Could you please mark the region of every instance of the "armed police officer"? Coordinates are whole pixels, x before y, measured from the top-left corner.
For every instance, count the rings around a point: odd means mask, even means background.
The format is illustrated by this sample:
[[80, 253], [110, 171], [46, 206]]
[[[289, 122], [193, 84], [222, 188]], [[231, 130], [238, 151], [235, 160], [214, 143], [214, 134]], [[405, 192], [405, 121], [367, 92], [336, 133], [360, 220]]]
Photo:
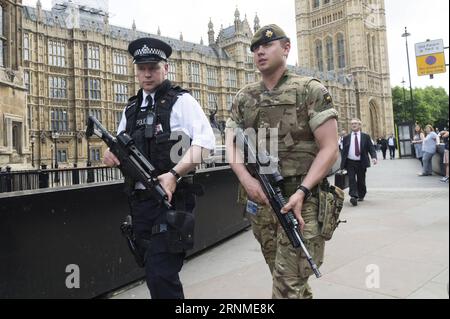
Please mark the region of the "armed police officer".
[[[321, 235], [318, 218], [319, 187], [338, 158], [337, 123], [338, 114], [333, 106], [332, 99], [327, 89], [316, 79], [298, 76], [287, 70], [287, 59], [291, 49], [290, 40], [282, 29], [275, 25], [268, 25], [257, 31], [252, 39], [251, 46], [255, 63], [262, 76], [262, 82], [248, 85], [237, 94], [233, 103], [232, 114], [227, 124], [227, 152], [229, 160], [245, 191], [248, 196], [247, 211], [250, 217], [254, 234], [261, 246], [263, 254], [273, 276], [273, 299], [297, 299], [312, 298], [312, 292], [308, 284], [308, 279], [313, 273], [303, 252], [299, 249], [294, 249], [278, 222], [265, 194], [259, 183], [247, 170], [233, 140], [233, 129], [238, 128], [246, 130], [252, 129], [258, 132], [264, 129], [263, 140], [272, 135], [278, 145], [278, 156], [281, 173], [284, 178], [284, 196], [290, 198], [282, 213], [293, 211], [300, 224], [306, 245], [314, 260], [320, 266], [323, 262], [325, 242]], [[269, 134], [274, 128], [277, 134]], [[269, 147], [270, 141], [264, 143]]]
[[[178, 212], [192, 213], [195, 205], [195, 198], [187, 182], [180, 182], [184, 176], [195, 170], [196, 166], [202, 161], [202, 157], [215, 148], [215, 137], [211, 127], [199, 103], [186, 91], [179, 87], [173, 86], [167, 78], [168, 72], [168, 59], [172, 53], [172, 48], [163, 41], [152, 38], [142, 38], [130, 43], [128, 51], [133, 56], [138, 80], [141, 88], [137, 94], [129, 100], [118, 129], [118, 134], [126, 132], [133, 138], [139, 150], [143, 153], [158, 172], [160, 184], [167, 193], [169, 200]], [[187, 245], [179, 245], [179, 238], [168, 218], [168, 209], [150, 196], [138, 182], [125, 178], [133, 219], [133, 229], [138, 247], [144, 258], [147, 284], [153, 299], [184, 299], [183, 289], [179, 276], [184, 260], [186, 250], [192, 248]], [[118, 159], [108, 150], [104, 158], [104, 163], [109, 166], [120, 166]]]

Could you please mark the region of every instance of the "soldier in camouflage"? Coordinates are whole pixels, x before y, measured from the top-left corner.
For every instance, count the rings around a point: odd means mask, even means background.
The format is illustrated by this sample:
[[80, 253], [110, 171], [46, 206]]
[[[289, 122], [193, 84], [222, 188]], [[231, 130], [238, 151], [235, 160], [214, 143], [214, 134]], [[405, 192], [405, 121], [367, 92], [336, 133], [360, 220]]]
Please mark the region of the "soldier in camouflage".
[[262, 75], [262, 82], [248, 85], [238, 93], [233, 104], [231, 117], [227, 123], [227, 154], [232, 167], [239, 179], [248, 199], [247, 206], [254, 234], [261, 246], [263, 254], [273, 276], [273, 299], [308, 299], [314, 297], [307, 280], [313, 273], [301, 249], [294, 249], [271, 209], [267, 198], [258, 181], [249, 174], [242, 162], [236, 159], [241, 156], [235, 147], [233, 129], [238, 128], [259, 130], [263, 128], [277, 129], [278, 154], [281, 171], [285, 179], [284, 190], [289, 201], [282, 213], [293, 210], [300, 224], [308, 248], [318, 266], [323, 264], [325, 241], [321, 236], [318, 218], [318, 207], [319, 203], [318, 188], [336, 161], [339, 153], [337, 143], [338, 133], [337, 122], [338, 114], [333, 105], [332, 99], [327, 89], [316, 79], [298, 76], [287, 70], [287, 60], [291, 47], [289, 39], [281, 28], [275, 25], [268, 25], [255, 32], [251, 46], [255, 63]]

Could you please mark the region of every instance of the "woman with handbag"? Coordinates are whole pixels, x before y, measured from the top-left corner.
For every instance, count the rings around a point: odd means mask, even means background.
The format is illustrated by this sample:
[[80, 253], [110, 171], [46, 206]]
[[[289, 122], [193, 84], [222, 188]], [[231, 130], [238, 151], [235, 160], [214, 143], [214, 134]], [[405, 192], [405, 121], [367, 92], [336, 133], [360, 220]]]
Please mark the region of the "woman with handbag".
[[438, 139], [438, 136], [431, 125], [427, 125], [425, 130], [426, 134], [426, 138], [423, 142], [423, 148], [422, 146], [423, 154], [423, 169], [422, 173], [418, 174], [418, 176], [432, 176], [433, 173], [432, 168], [432, 159], [436, 152], [437, 143]]
[[423, 168], [423, 143], [425, 139], [425, 135], [420, 125], [416, 125], [415, 130], [415, 134], [412, 143], [414, 146], [416, 158], [421, 162]]

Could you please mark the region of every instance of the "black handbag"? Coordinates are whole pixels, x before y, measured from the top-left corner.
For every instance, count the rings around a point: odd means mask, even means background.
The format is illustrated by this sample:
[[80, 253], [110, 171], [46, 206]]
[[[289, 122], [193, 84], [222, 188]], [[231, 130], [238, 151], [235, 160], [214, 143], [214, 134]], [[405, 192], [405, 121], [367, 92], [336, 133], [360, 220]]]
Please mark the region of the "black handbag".
[[349, 188], [349, 177], [347, 171], [343, 170], [345, 171], [338, 171], [335, 175], [335, 186], [336, 186], [343, 190]]

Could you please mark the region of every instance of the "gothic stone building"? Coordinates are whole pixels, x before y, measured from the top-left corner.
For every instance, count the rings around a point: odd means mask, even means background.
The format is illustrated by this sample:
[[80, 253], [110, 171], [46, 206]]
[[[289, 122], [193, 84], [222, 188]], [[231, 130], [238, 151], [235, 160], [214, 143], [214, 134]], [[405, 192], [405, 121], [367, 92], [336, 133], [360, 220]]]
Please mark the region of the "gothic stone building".
[[183, 41], [183, 35], [178, 39], [163, 37], [158, 29], [157, 35], [137, 31], [135, 24], [129, 29], [109, 25], [106, 13], [82, 7], [70, 2], [53, 7], [51, 11], [42, 10], [39, 0], [36, 7], [23, 7], [23, 56], [25, 71], [24, 75], [28, 96], [27, 102], [31, 135], [36, 140], [35, 157], [38, 163], [54, 166], [56, 156], [60, 168], [77, 164], [82, 167], [89, 159], [95, 164], [100, 164], [102, 155], [106, 147], [100, 140], [87, 141], [84, 132], [88, 115], [95, 115], [112, 133], [116, 130], [128, 99], [139, 89], [132, 60], [127, 51], [128, 43], [136, 38], [150, 36], [159, 38], [169, 43], [175, 49], [170, 61], [169, 79], [175, 83], [189, 89], [194, 97], [199, 101], [207, 115], [216, 110], [218, 123], [225, 123], [234, 96], [243, 85], [256, 81], [256, 74], [249, 46], [254, 31], [246, 19], [241, 20], [240, 13], [236, 9], [234, 25], [221, 29], [217, 38], [211, 21], [208, 26], [208, 45], [203, 44], [203, 40], [198, 44]]
[[[300, 67], [315, 69], [324, 73], [335, 72], [346, 74], [348, 79], [352, 81], [352, 87], [350, 91], [338, 89], [333, 96], [350, 102], [340, 110], [342, 119], [347, 116], [347, 120], [354, 116], [360, 117], [363, 122], [363, 130], [371, 134], [374, 139], [394, 132], [394, 124], [389, 67], [386, 28], [385, 8], [384, 0], [296, 0], [296, 15], [299, 62]], [[333, 90], [334, 85], [329, 83], [329, 87]], [[345, 123], [341, 123], [341, 127], [345, 127]], [[356, 111], [354, 107], [356, 102]]]
[[27, 134], [26, 94], [24, 84], [22, 62], [20, 51], [22, 40], [21, 28], [22, 14], [21, 0], [0, 0], [0, 165], [3, 169], [7, 166], [14, 168], [15, 165], [22, 166], [26, 165], [26, 161], [30, 154], [29, 141]]
[[[3, 161], [10, 164], [15, 158], [18, 162], [31, 164], [30, 150], [34, 151], [35, 166], [45, 164], [51, 167], [58, 163], [59, 167], [84, 166], [89, 160], [95, 164], [101, 164], [101, 157], [106, 147], [100, 140], [87, 141], [84, 132], [88, 115], [95, 115], [111, 132], [115, 131], [128, 98], [138, 90], [134, 67], [127, 51], [129, 42], [139, 37], [152, 36], [168, 42], [175, 50], [170, 62], [169, 80], [191, 90], [193, 96], [199, 101], [207, 115], [217, 110], [217, 121], [222, 124], [226, 120], [234, 96], [241, 87], [259, 79], [249, 47], [253, 33], [260, 26], [259, 18], [255, 18], [253, 27], [236, 9], [233, 24], [215, 33], [213, 22], [208, 23], [208, 44], [185, 42], [182, 35], [177, 39], [164, 37], [158, 29], [157, 35], [138, 31], [134, 23], [130, 29], [110, 25], [107, 13], [70, 2], [54, 6], [51, 11], [43, 10], [39, 1], [35, 8], [13, 4], [8, 0], [0, 0], [4, 11], [14, 9], [16, 24], [8, 22], [14, 15], [3, 15], [3, 26], [7, 25], [9, 31], [0, 36], [1, 42], [15, 45], [3, 45], [5, 67], [0, 67], [1, 90], [5, 89], [9, 93], [1, 95], [1, 106], [0, 155], [8, 154]], [[380, 57], [385, 54], [385, 30], [370, 29], [371, 58], [366, 62], [366, 43], [360, 39], [350, 47], [350, 41], [356, 41], [346, 24], [354, 23], [369, 28], [359, 15], [348, 9], [353, 1], [325, 1], [314, 2], [297, 0], [298, 37], [300, 41], [299, 56], [300, 65], [289, 67], [296, 73], [320, 78], [329, 87], [341, 116], [340, 128], [347, 128], [352, 117], [361, 115], [366, 124], [374, 121], [375, 135], [391, 132], [392, 113], [387, 60]], [[334, 52], [328, 56], [322, 47], [318, 60], [314, 44], [319, 40], [325, 43], [330, 36], [333, 43], [328, 52]], [[333, 9], [331, 16], [340, 19], [326, 24], [329, 15], [322, 21], [322, 15]], [[15, 84], [7, 75], [15, 68]], [[379, 12], [384, 18], [384, 11]]]

